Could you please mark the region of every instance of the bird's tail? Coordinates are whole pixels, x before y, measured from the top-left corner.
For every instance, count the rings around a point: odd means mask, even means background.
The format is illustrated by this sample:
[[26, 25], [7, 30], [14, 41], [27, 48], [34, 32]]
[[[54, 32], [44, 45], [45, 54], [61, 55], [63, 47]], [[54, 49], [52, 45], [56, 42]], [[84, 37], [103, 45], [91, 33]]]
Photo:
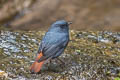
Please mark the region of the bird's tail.
[[44, 61], [38, 62], [38, 61], [43, 55], [41, 52], [37, 57], [35, 62], [34, 62], [30, 68], [30, 71], [33, 73], [38, 73], [42, 67], [42, 66], [44, 63]]

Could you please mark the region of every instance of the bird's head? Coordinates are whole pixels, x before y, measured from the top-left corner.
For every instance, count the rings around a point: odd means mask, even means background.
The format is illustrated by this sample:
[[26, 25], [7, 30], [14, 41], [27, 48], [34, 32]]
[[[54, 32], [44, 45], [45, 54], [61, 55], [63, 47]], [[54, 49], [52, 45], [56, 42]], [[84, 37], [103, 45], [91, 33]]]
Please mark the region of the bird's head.
[[64, 20], [61, 20], [54, 22], [51, 27], [53, 29], [59, 30], [58, 29], [62, 30], [66, 31], [64, 30], [69, 30], [69, 25], [73, 23], [72, 22], [68, 22]]
[[67, 25], [67, 27], [73, 22], [68, 22], [64, 20], [58, 20], [60, 21], [56, 21], [56, 22], [52, 24], [54, 25], [58, 25], [60, 27], [66, 27]]

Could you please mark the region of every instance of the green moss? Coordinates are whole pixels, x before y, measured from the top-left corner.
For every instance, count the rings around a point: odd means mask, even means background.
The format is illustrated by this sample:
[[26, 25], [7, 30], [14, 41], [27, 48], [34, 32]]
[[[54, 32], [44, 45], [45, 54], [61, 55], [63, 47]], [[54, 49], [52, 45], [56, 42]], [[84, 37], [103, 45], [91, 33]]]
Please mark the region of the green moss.
[[113, 80], [120, 80], [120, 77], [117, 77]]

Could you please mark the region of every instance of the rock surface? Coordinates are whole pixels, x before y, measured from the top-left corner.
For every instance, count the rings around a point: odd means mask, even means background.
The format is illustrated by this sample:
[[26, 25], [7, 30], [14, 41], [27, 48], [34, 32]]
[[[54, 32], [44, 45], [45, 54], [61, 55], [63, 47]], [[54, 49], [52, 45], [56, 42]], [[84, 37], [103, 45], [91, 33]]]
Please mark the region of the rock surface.
[[[70, 42], [64, 53], [59, 58], [66, 62], [66, 64], [62, 64], [56, 59], [51, 62], [53, 63], [48, 63], [44, 65], [40, 73], [38, 74], [32, 74], [28, 71], [30, 66], [33, 62], [36, 56], [37, 51], [39, 43], [41, 39], [44, 34], [44, 31], [37, 31], [39, 32], [33, 31], [22, 31], [24, 32], [19, 31], [15, 32], [5, 31], [1, 31], [0, 38], [0, 70], [1, 70], [8, 74], [8, 76], [4, 78], [6, 79], [19, 80], [32, 80], [36, 79], [41, 80], [87, 80], [110, 80], [119, 79], [120, 77], [120, 33], [110, 32], [106, 31], [96, 32], [88, 31], [90, 32], [78, 31], [71, 31], [70, 34], [71, 32]], [[4, 79], [2, 78], [0, 78], [0, 79]]]

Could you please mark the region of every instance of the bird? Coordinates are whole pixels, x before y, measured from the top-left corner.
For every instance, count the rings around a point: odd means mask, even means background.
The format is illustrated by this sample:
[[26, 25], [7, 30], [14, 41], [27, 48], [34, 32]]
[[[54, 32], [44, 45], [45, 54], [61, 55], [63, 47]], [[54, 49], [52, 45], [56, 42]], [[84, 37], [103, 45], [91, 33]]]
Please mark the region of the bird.
[[37, 56], [35, 60], [31, 66], [30, 68], [30, 72], [35, 73], [41, 72], [40, 71], [44, 63], [48, 60], [54, 59], [58, 57], [63, 53], [69, 42], [69, 25], [73, 22], [68, 22], [64, 20], [59, 20], [55, 22], [50, 26], [50, 27], [43, 37], [40, 43], [39, 48], [37, 54]]

